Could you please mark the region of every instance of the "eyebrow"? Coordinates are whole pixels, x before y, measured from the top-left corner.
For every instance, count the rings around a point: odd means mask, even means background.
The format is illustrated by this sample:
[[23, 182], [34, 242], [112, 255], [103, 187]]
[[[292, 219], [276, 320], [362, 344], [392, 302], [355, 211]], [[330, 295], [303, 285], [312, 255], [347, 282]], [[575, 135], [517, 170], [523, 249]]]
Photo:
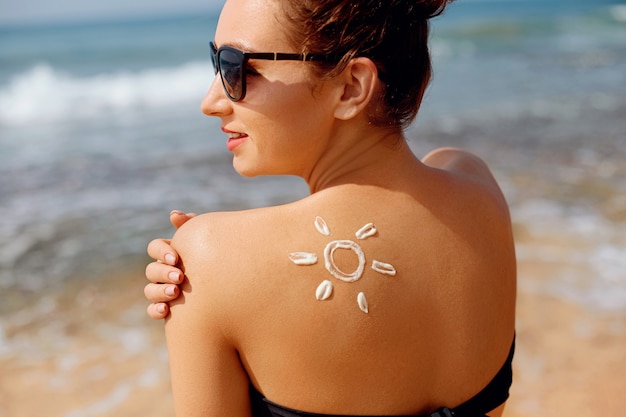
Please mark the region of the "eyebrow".
[[218, 48], [222, 46], [228, 46], [241, 50], [242, 52], [246, 52], [253, 53], [258, 52], [258, 51], [242, 42], [238, 41], [235, 41], [231, 42], [225, 42], [224, 44], [220, 45], [214, 45]]

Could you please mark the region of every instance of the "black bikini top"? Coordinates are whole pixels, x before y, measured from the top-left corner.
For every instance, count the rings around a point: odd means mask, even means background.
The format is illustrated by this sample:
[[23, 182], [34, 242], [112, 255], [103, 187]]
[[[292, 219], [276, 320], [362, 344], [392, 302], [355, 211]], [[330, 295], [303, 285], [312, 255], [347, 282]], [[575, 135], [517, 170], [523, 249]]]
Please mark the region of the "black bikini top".
[[504, 403], [509, 398], [509, 389], [512, 383], [512, 363], [516, 341], [514, 337], [508, 357], [502, 367], [490, 382], [480, 392], [464, 403], [452, 409], [444, 407], [426, 416], [355, 416], [320, 414], [303, 412], [278, 405], [265, 398], [254, 386], [250, 385], [250, 393], [252, 413], [252, 417], [485, 417], [487, 413]]

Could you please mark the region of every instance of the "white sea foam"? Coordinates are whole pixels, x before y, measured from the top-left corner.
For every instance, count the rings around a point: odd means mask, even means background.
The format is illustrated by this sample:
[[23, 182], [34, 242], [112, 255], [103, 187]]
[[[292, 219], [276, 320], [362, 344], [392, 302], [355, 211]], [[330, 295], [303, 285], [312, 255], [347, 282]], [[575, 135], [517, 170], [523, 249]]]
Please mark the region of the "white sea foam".
[[154, 68], [136, 72], [124, 72], [108, 73], [85, 77], [72, 76], [57, 70], [46, 63], [39, 64], [12, 78], [7, 85], [0, 87], [0, 125], [25, 125], [31, 123], [51, 122], [93, 117], [113, 112], [125, 112], [142, 109], [170, 106], [189, 101], [199, 101], [206, 90], [213, 77], [209, 62], [193, 62], [174, 68]]

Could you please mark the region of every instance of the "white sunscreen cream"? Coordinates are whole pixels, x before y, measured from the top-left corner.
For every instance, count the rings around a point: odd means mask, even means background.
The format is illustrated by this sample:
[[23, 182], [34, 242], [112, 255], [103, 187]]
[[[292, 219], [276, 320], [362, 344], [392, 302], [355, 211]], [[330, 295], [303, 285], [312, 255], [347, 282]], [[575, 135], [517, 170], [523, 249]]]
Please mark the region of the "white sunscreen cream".
[[[327, 270], [333, 277], [346, 282], [354, 282], [361, 278], [365, 265], [365, 254], [358, 244], [350, 240], [336, 240], [327, 244], [324, 252], [325, 266]], [[334, 258], [334, 254], [337, 249], [350, 249], [356, 254], [359, 263], [356, 269], [350, 273], [346, 273], [340, 270], [335, 263]]]
[[[366, 258], [363, 250], [354, 240], [334, 240], [328, 243], [323, 251], [325, 268], [333, 277], [344, 282], [351, 283], [360, 279], [363, 275], [366, 262]], [[349, 273], [341, 270], [335, 263], [334, 255], [337, 249], [347, 249], [352, 251], [356, 256], [358, 260], [358, 264], [355, 270]], [[301, 266], [308, 266], [316, 264], [318, 260], [318, 256], [314, 253], [300, 251], [289, 253], [289, 259], [295, 264]], [[329, 280], [323, 280], [316, 289], [315, 296], [317, 300], [321, 301], [328, 300], [331, 296], [333, 292], [333, 283]], [[376, 260], [372, 260], [371, 269], [383, 275], [396, 276], [396, 270], [394, 266], [388, 263], [383, 262]], [[377, 230], [373, 223], [368, 223], [355, 232], [355, 235], [358, 240], [363, 240], [376, 235]], [[324, 236], [330, 236], [331, 232], [329, 227], [325, 220], [321, 217], [317, 216], [314, 221], [314, 225], [317, 231]], [[359, 292], [357, 296], [357, 302], [359, 309], [365, 313], [369, 313], [369, 306], [364, 292]]]

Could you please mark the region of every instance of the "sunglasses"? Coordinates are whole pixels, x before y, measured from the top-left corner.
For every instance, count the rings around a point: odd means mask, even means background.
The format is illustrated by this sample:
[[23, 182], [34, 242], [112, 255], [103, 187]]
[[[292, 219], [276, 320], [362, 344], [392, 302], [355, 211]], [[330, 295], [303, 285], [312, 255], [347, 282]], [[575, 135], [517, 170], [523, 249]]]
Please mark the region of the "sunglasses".
[[305, 54], [266, 52], [250, 53], [241, 51], [235, 48], [228, 46], [223, 46], [216, 48], [214, 42], [210, 42], [212, 63], [216, 74], [219, 72], [222, 84], [228, 98], [235, 102], [242, 100], [245, 96], [246, 92], [246, 73], [247, 61], [250, 59], [255, 59], [277, 61], [324, 61], [329, 60], [329, 56], [316, 54]]

